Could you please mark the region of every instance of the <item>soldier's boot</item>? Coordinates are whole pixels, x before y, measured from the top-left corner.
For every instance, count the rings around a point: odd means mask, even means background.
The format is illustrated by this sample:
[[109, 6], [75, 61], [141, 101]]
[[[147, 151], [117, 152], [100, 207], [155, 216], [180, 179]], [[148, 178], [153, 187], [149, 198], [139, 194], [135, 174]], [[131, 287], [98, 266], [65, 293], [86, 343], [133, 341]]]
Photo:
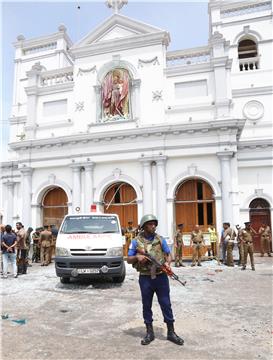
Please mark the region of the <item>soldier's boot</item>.
[[23, 273], [23, 267], [21, 264], [17, 266], [17, 274], [20, 275]]
[[145, 337], [141, 340], [141, 344], [143, 345], [147, 345], [151, 343], [155, 338], [154, 336], [153, 325], [151, 324], [146, 324], [146, 333]]
[[168, 331], [167, 334], [167, 340], [168, 340], [178, 345], [182, 345], [184, 344], [184, 340], [176, 334], [174, 330], [174, 326], [173, 323], [167, 323], [167, 327]]
[[271, 257], [271, 253], [268, 253], [268, 256]]
[[246, 265], [242, 265], [244, 266], [240, 269], [242, 270], [246, 270]]
[[252, 267], [252, 271], [255, 271], [255, 267], [253, 265]]
[[23, 269], [22, 274], [27, 274], [27, 263], [26, 263], [22, 265], [22, 271]]
[[179, 267], [181, 265], [177, 262], [175, 262], [175, 267]]
[[197, 265], [199, 266], [203, 266], [202, 265], [199, 261]]
[[186, 267], [181, 260], [180, 263], [179, 263], [181, 267]]

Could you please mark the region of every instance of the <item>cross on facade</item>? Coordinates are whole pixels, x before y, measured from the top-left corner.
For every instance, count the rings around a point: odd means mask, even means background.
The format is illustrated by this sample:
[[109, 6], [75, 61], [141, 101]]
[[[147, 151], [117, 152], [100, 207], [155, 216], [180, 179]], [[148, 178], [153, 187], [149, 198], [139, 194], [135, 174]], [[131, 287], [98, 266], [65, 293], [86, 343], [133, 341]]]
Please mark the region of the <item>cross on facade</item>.
[[113, 9], [114, 13], [114, 14], [118, 14], [120, 9], [124, 6], [123, 5], [127, 4], [128, 2], [128, 0], [107, 0], [106, 3], [106, 4], [108, 7]]

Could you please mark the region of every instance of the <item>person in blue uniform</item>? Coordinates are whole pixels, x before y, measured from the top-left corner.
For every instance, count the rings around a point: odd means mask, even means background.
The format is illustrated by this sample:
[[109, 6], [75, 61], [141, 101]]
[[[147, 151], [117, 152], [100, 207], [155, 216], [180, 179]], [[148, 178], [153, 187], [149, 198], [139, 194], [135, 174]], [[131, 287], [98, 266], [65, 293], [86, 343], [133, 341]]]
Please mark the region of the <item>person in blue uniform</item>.
[[145, 346], [154, 340], [153, 319], [152, 305], [154, 293], [156, 293], [161, 309], [163, 315], [164, 321], [167, 325], [167, 339], [172, 342], [178, 345], [184, 345], [184, 340], [177, 335], [174, 330], [174, 318], [170, 298], [170, 289], [168, 276], [158, 268], [154, 268], [151, 263], [143, 254], [144, 251], [156, 258], [158, 262], [169, 267], [172, 259], [169, 248], [165, 239], [164, 239], [155, 232], [158, 224], [157, 218], [151, 214], [143, 216], [140, 223], [140, 232], [136, 238], [132, 240], [128, 253], [127, 262], [132, 265], [140, 273], [139, 278], [139, 284], [142, 298], [143, 314], [144, 322], [146, 326], [146, 334], [140, 343]]

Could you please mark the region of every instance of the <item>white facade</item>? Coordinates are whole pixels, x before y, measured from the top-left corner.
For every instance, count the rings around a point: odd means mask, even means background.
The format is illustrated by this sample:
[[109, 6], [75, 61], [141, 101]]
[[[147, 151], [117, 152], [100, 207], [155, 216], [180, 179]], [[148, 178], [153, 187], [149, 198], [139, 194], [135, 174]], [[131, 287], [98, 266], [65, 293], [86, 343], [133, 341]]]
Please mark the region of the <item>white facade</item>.
[[[210, 24], [210, 38], [207, 45], [197, 48], [167, 52], [170, 36], [166, 31], [117, 14], [111, 16], [97, 28], [76, 44], [72, 44], [64, 26], [60, 26], [57, 33], [39, 38], [27, 40], [19, 36], [15, 44], [15, 69], [13, 103], [10, 120], [9, 160], [2, 164], [1, 182], [3, 218], [3, 223], [13, 223], [19, 220], [26, 225], [38, 226], [42, 224], [41, 200], [46, 190], [54, 185], [62, 188], [67, 193], [69, 212], [75, 212], [76, 206], [87, 211], [91, 203], [97, 203], [103, 210], [102, 197], [108, 186], [117, 181], [127, 182], [136, 190], [139, 220], [144, 213], [154, 212], [159, 218], [159, 231], [162, 235], [172, 237], [175, 219], [174, 200], [176, 188], [183, 180], [194, 178], [204, 179], [212, 188], [215, 198], [217, 229], [221, 228], [222, 221], [228, 221], [234, 225], [249, 219], [249, 202], [258, 196], [269, 201], [273, 220], [272, 180], [272, 10], [270, 1], [246, 1], [236, 2], [211, 0], [209, 4]], [[115, 68], [127, 69], [130, 76], [130, 110], [128, 118], [103, 119], [101, 97], [101, 83], [108, 72]], [[252, 39], [257, 46], [258, 55], [254, 58], [238, 59], [238, 43], [243, 39]], [[257, 62], [257, 68], [250, 69], [251, 62]]]

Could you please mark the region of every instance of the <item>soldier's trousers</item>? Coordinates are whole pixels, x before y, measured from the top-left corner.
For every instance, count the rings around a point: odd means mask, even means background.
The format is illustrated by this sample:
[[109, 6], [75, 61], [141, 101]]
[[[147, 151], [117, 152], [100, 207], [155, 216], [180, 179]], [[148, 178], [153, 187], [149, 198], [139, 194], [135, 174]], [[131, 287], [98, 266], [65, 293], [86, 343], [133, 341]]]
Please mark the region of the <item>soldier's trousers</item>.
[[18, 249], [17, 254], [17, 270], [18, 274], [26, 274], [27, 272], [27, 262], [26, 257], [27, 253], [27, 249]]
[[41, 264], [44, 265], [48, 265], [50, 262], [50, 245], [49, 247], [45, 247], [41, 246]]
[[233, 256], [233, 252], [234, 244], [230, 242], [227, 245], [227, 266], [234, 266]]
[[40, 259], [40, 248], [38, 244], [38, 242], [34, 241], [33, 244], [33, 249], [32, 262], [38, 262]]
[[270, 244], [271, 246], [270, 242], [270, 238], [265, 237], [261, 236], [261, 255], [264, 255], [265, 251], [268, 255], [269, 254], [271, 253]]
[[251, 243], [244, 243], [244, 261], [243, 265], [246, 266], [247, 264], [247, 259], [248, 253], [250, 257], [251, 267], [254, 268], [254, 257], [253, 255], [254, 251], [253, 244]]
[[164, 320], [165, 323], [170, 323], [174, 322], [173, 314], [170, 299], [170, 295], [169, 280], [166, 274], [157, 275], [155, 279], [151, 279], [151, 276], [147, 275], [139, 275], [139, 282], [142, 298], [144, 324], [150, 324], [153, 322], [153, 318], [152, 305], [154, 293], [156, 293], [159, 304], [160, 305]]
[[242, 242], [238, 245], [239, 251], [239, 265], [243, 265], [244, 263], [244, 245]]
[[192, 260], [192, 264], [196, 264], [196, 257], [198, 260], [198, 264], [200, 264], [201, 263], [202, 253], [203, 246], [201, 245], [193, 244], [193, 251]]
[[176, 248], [175, 249], [175, 264], [182, 263], [183, 249], [183, 248], [182, 244], [178, 244]]

